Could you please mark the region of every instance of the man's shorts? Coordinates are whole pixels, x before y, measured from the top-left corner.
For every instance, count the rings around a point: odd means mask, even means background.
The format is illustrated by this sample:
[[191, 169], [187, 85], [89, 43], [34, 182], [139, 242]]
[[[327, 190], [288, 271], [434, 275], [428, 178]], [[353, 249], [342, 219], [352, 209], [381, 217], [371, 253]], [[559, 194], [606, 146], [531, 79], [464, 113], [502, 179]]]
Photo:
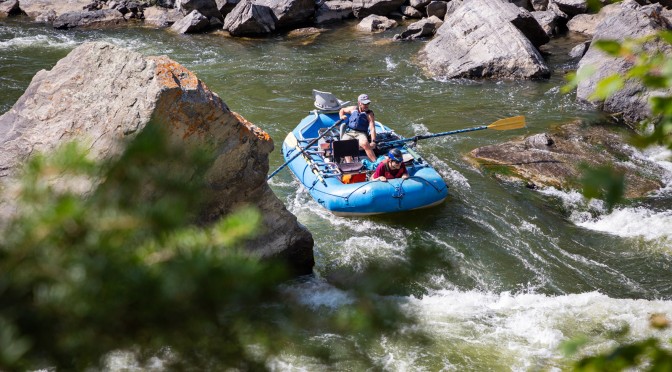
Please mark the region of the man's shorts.
[[368, 138], [366, 133], [358, 131], [352, 130], [351, 130], [343, 134], [343, 139], [357, 139], [361, 145], [363, 143], [368, 143]]

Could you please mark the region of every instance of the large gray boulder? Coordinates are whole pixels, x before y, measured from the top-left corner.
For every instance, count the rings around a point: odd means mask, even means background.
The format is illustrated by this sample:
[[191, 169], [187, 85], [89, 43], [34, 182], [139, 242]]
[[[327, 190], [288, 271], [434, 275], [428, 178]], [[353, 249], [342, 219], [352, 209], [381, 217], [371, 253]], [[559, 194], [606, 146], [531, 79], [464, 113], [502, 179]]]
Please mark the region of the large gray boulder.
[[578, 14], [582, 14], [587, 12], [588, 8], [587, 0], [550, 0], [550, 2], [556, 4], [561, 11], [570, 16], [574, 16]]
[[61, 0], [57, 1], [51, 0], [19, 0], [19, 6], [21, 11], [31, 18], [37, 21], [50, 21], [63, 14], [70, 12], [81, 12], [85, 7], [91, 3], [91, 0]]
[[435, 38], [426, 45], [419, 53], [419, 63], [425, 67], [429, 75], [437, 79], [462, 78], [541, 78], [549, 76], [550, 71], [538, 50], [524, 33], [526, 32], [539, 40], [549, 38], [529, 12], [510, 3], [497, 0], [472, 0], [466, 2], [445, 19], [445, 23], [440, 27]]
[[57, 29], [68, 29], [77, 27], [82, 28], [106, 28], [116, 26], [123, 25], [127, 22], [122, 13], [114, 9], [101, 9], [103, 10], [69, 12], [58, 16], [53, 22], [53, 27]]
[[373, 15], [369, 15], [360, 21], [361, 22], [357, 25], [357, 29], [362, 31], [369, 32], [378, 32], [386, 30], [397, 26], [397, 22], [386, 17], [382, 16]]
[[469, 0], [453, 0], [447, 3], [446, 14], [443, 19], [449, 15], [454, 13], [459, 7], [463, 5], [464, 2]]
[[21, 13], [21, 10], [19, 6], [19, 1], [17, 0], [8, 0], [6, 1], [0, 0], [0, 18], [8, 17], [9, 16], [16, 15]]
[[222, 17], [224, 17], [233, 10], [233, 9], [239, 2], [239, 0], [216, 0], [216, 4], [219, 11], [222, 15]]
[[442, 26], [443, 22], [442, 20], [435, 16], [430, 17], [426, 18], [408, 25], [406, 30], [401, 33], [394, 36], [394, 40], [414, 40], [432, 37], [441, 26]]
[[571, 31], [591, 36], [595, 34], [596, 27], [606, 17], [615, 12], [620, 12], [620, 4], [612, 4], [604, 7], [596, 14], [580, 14], [573, 17], [567, 24], [567, 28]]
[[[404, 0], [353, 0], [353, 12], [354, 16], [361, 19], [373, 14], [374, 15], [379, 15], [386, 16], [393, 12], [398, 11], [400, 7], [404, 4]], [[413, 6], [417, 9], [419, 7]]]
[[255, 0], [255, 4], [269, 7], [272, 10], [276, 20], [275, 26], [277, 30], [291, 28], [300, 25], [305, 24], [315, 16], [315, 5], [314, 0]]
[[422, 18], [425, 16], [422, 12], [415, 8], [411, 6], [402, 5], [400, 8], [400, 11], [402, 15], [408, 18]]
[[[0, 117], [0, 190], [13, 183], [19, 168], [33, 153], [49, 153], [65, 142], [75, 141], [88, 145], [91, 156], [97, 159], [117, 159], [127, 144], [151, 122], [167, 131], [171, 145], [187, 148], [206, 147], [213, 149], [216, 157], [206, 171], [207, 179], [201, 191], [206, 199], [204, 205], [193, 211], [201, 225], [217, 221], [238, 207], [247, 204], [255, 206], [262, 212], [262, 234], [247, 244], [248, 250], [263, 257], [285, 258], [299, 274], [311, 273], [313, 264], [312, 236], [284, 206], [265, 181], [269, 170], [268, 155], [274, 146], [269, 135], [233, 111], [213, 92], [189, 70], [167, 57], [149, 57], [106, 43], [86, 43], [76, 48], [49, 71], [38, 71], [24, 94], [9, 111]], [[0, 200], [2, 218], [12, 213], [12, 200], [5, 195]], [[61, 185], [71, 183], [76, 180], [62, 180]]]
[[561, 17], [558, 16], [556, 12], [549, 10], [544, 11], [535, 11], [531, 12], [531, 13], [549, 37], [557, 35], [561, 33], [561, 24], [563, 23]]
[[215, 0], [180, 0], [180, 8], [183, 14], [187, 15], [196, 10], [202, 15], [209, 19], [212, 18], [223, 20], [223, 17], [219, 9]]
[[168, 8], [156, 6], [157, 7], [149, 7], [144, 10], [144, 24], [154, 26], [161, 28], [165, 28], [169, 27], [184, 17], [181, 12], [176, 9], [172, 8]]
[[193, 33], [201, 32], [207, 30], [210, 26], [210, 22], [209, 18], [203, 15], [197, 10], [192, 10], [189, 14], [173, 24], [170, 29], [175, 32], [182, 34]]
[[425, 9], [426, 9], [427, 17], [430, 17], [435, 16], [442, 20], [445, 16], [447, 11], [447, 3], [444, 1], [432, 1], [428, 4], [427, 5]]
[[325, 1], [320, 4], [316, 11], [315, 18], [315, 22], [319, 24], [343, 20], [352, 16], [353, 14], [351, 1], [341, 0], [328, 0], [330, 1]]
[[223, 29], [228, 31], [231, 35], [236, 36], [258, 35], [267, 34], [275, 31], [275, 25], [276, 19], [272, 9], [266, 6], [256, 4], [250, 0], [241, 0], [231, 12], [225, 17], [224, 22]]
[[[641, 6], [633, 0], [624, 0], [621, 4], [616, 4], [617, 9], [602, 20], [597, 26], [593, 40], [588, 50], [577, 66], [579, 71], [589, 68], [595, 69], [595, 73], [580, 82], [577, 88], [577, 100], [588, 102], [599, 81], [611, 75], [616, 74], [624, 75], [633, 63], [623, 58], [608, 56], [594, 45], [597, 40], [607, 39], [612, 40], [623, 40], [627, 38], [640, 38], [668, 28], [667, 21], [661, 16], [662, 6], [658, 4], [653, 5]], [[648, 90], [638, 81], [631, 80], [626, 83], [624, 88], [602, 102], [593, 101], [591, 102], [607, 113], [621, 113], [625, 123], [636, 123], [651, 115], [647, 100], [653, 95], [662, 94], [672, 95], [671, 91], [661, 92], [653, 92]], [[663, 42], [651, 41], [644, 46], [648, 50], [660, 49], [672, 59], [672, 49], [669, 44]]]

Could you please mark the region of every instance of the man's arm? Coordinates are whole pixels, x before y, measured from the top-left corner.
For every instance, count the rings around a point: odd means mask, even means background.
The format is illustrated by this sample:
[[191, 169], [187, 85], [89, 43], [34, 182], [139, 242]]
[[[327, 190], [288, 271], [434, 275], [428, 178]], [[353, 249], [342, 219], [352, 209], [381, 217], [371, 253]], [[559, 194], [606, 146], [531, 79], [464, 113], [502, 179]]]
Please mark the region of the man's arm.
[[367, 114], [369, 121], [369, 131], [371, 138], [371, 142], [375, 142], [376, 140], [375, 120], [375, 118], [373, 112], [371, 112]]
[[346, 114], [350, 114], [355, 106], [350, 106], [348, 107], [344, 107], [339, 110], [339, 116], [342, 120], [346, 119]]

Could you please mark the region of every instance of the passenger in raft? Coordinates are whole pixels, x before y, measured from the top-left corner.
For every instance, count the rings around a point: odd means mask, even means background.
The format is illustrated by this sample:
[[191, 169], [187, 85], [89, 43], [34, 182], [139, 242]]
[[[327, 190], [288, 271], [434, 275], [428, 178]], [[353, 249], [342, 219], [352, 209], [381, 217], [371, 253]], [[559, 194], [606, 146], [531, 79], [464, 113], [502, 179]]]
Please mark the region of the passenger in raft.
[[[361, 94], [358, 98], [358, 105], [345, 107], [339, 110], [340, 119], [344, 120], [347, 118], [346, 114], [350, 114], [347, 126], [348, 130], [344, 135], [342, 139], [358, 139], [359, 145], [365, 152], [370, 161], [375, 162], [376, 156], [373, 150], [376, 146], [376, 142], [375, 120], [373, 111], [368, 108], [371, 102], [367, 94]], [[368, 139], [367, 132], [371, 137], [371, 144]]]
[[377, 167], [371, 179], [373, 181], [379, 180], [385, 182], [389, 179], [399, 178], [406, 179], [409, 177], [407, 170], [403, 161], [403, 157], [401, 151], [395, 148], [388, 151], [388, 159], [382, 161]]

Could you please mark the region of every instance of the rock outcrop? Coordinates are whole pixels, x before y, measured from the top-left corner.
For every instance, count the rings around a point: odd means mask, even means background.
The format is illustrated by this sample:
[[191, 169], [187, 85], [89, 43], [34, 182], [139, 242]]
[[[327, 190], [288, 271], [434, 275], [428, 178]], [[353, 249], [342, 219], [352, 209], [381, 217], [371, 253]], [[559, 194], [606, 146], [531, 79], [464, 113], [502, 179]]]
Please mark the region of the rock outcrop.
[[161, 28], [165, 28], [169, 27], [184, 17], [178, 10], [174, 9], [169, 9], [161, 7], [151, 7], [144, 10], [144, 24]]
[[[594, 45], [597, 40], [607, 39], [612, 40], [623, 40], [627, 38], [638, 38], [651, 35], [658, 31], [668, 29], [668, 23], [662, 15], [662, 6], [658, 4], [653, 5], [641, 6], [633, 0], [626, 0], [619, 4], [615, 4], [618, 8], [609, 13], [597, 26], [593, 40], [588, 50], [579, 63], [578, 70], [589, 68], [595, 69], [595, 73], [580, 82], [577, 88], [577, 100], [589, 102], [599, 81], [613, 74], [624, 74], [634, 63], [620, 57], [610, 57], [603, 52]], [[672, 92], [653, 92], [646, 89], [641, 82], [634, 80], [628, 80], [623, 88], [603, 102], [591, 102], [607, 113], [620, 113], [626, 123], [636, 123], [651, 115], [648, 100], [653, 94], [662, 94], [672, 95]], [[646, 43], [645, 48], [650, 51], [657, 49], [672, 57], [672, 49], [669, 44], [656, 40]]]
[[20, 9], [18, 0], [9, 0], [5, 1], [0, 1], [0, 18], [8, 17], [9, 16], [16, 15], [21, 13], [21, 9]]
[[400, 34], [396, 34], [394, 37], [394, 40], [415, 40], [419, 39], [432, 37], [436, 32], [438, 28], [440, 28], [443, 23], [439, 18], [435, 16], [430, 16], [432, 17], [426, 18], [408, 25], [407, 29]]
[[276, 19], [273, 11], [269, 7], [257, 4], [250, 0], [242, 0], [236, 6], [224, 19], [223, 29], [228, 31], [233, 36], [241, 36], [267, 34], [275, 30], [275, 25]]
[[419, 53], [419, 63], [426, 67], [428, 74], [437, 79], [462, 78], [541, 78], [550, 76], [550, 71], [544, 60], [535, 46], [548, 40], [548, 36], [531, 14], [527, 11], [512, 4], [498, 0], [472, 0], [464, 3], [453, 13], [446, 17], [444, 24], [440, 27], [435, 38], [426, 45]]
[[343, 0], [331, 0], [322, 2], [317, 8], [315, 16], [315, 22], [319, 24], [331, 22], [340, 21], [353, 15], [352, 8], [352, 2]]
[[255, 0], [255, 4], [267, 6], [272, 10], [276, 20], [275, 25], [277, 30], [287, 29], [291, 27], [305, 24], [315, 16], [315, 2], [312, 0]]
[[353, 12], [354, 16], [361, 19], [371, 15], [377, 15], [386, 16], [399, 9], [404, 2], [404, 0], [353, 0]]
[[122, 13], [117, 10], [111, 9], [102, 9], [104, 10], [68, 12], [58, 16], [53, 22], [53, 27], [59, 29], [68, 29], [77, 27], [81, 28], [90, 27], [94, 27], [98, 28], [103, 27], [110, 27], [124, 24], [126, 21]]
[[190, 33], [194, 33], [202, 31], [210, 27], [210, 21], [207, 17], [202, 14], [197, 10], [193, 10], [186, 16], [176, 22], [171, 26], [171, 30], [178, 33], [183, 34]]
[[[90, 144], [90, 155], [98, 159], [114, 159], [122, 153], [125, 145], [150, 122], [159, 122], [168, 132], [172, 143], [188, 147], [207, 145], [215, 150], [216, 157], [207, 172], [207, 184], [202, 187], [206, 202], [202, 209], [195, 211], [199, 222], [205, 224], [216, 221], [240, 205], [251, 204], [259, 207], [263, 216], [262, 234], [249, 244], [248, 249], [263, 257], [275, 257], [287, 260], [298, 274], [310, 273], [313, 265], [312, 237], [274, 194], [266, 182], [268, 171], [268, 154], [273, 148], [273, 142], [267, 134], [228, 108], [224, 102], [190, 71], [166, 57], [148, 57], [107, 43], [88, 43], [76, 48], [49, 71], [38, 71], [24, 94], [11, 109], [0, 117], [0, 182], [10, 186], [19, 166], [33, 153], [49, 153], [64, 142], [74, 141]], [[2, 212], [11, 213], [11, 200], [2, 199]]]
[[85, 7], [91, 3], [91, 0], [62, 0], [58, 1], [48, 0], [19, 0], [19, 6], [21, 11], [28, 15], [30, 18], [38, 20], [52, 20], [61, 15], [70, 12], [81, 12]]
[[386, 30], [397, 26], [397, 22], [386, 17], [382, 16], [371, 15], [366, 17], [357, 25], [357, 29], [362, 31], [369, 32], [377, 32]]
[[[656, 164], [634, 155], [635, 150], [626, 144], [626, 137], [610, 128], [603, 126], [596, 126], [575, 122], [561, 127], [550, 133], [537, 134], [524, 139], [474, 149], [469, 155], [481, 167], [486, 170], [491, 170], [499, 177], [507, 181], [522, 181], [530, 188], [545, 187], [553, 187], [566, 190], [582, 188], [578, 181], [583, 176], [582, 163], [591, 167], [597, 167], [609, 164], [618, 172], [622, 172], [625, 177], [625, 198], [643, 197], [663, 186], [661, 179], [666, 171]], [[501, 167], [506, 167], [506, 171], [500, 172]]]

